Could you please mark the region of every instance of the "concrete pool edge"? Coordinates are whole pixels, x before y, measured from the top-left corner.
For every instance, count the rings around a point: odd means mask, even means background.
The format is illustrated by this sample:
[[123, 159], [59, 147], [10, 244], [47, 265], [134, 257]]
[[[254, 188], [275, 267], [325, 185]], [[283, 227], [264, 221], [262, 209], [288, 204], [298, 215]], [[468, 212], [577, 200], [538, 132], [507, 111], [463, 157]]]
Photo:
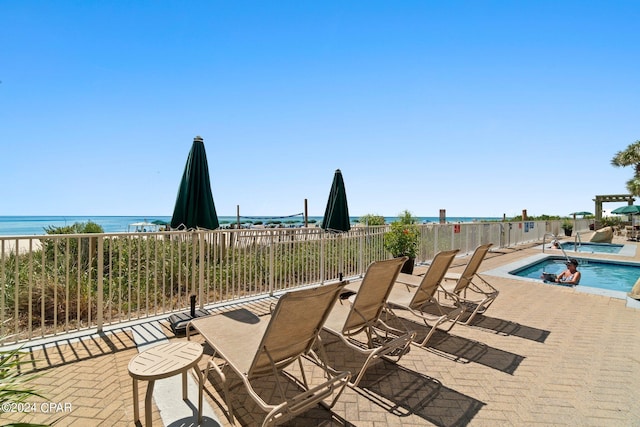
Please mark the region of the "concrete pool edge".
[[[540, 253], [512, 262], [490, 270], [485, 271], [479, 274], [503, 278], [541, 284], [545, 284], [542, 280], [518, 276], [509, 273], [510, 272], [544, 260], [548, 258], [556, 258], [563, 255], [545, 253]], [[626, 299], [626, 306], [630, 308], [640, 309], [640, 301], [632, 298], [628, 297], [626, 292], [601, 289], [579, 285], [573, 288], [575, 292], [579, 292], [586, 293], [619, 299]], [[640, 265], [640, 263], [627, 261], [618, 261], [627, 264], [635, 264]], [[606, 259], [600, 259], [593, 257], [589, 257], [595, 260], [608, 261], [613, 261]], [[559, 285], [547, 284], [550, 286], [557, 286]]]
[[[609, 255], [631, 257], [635, 257], [636, 253], [637, 247], [636, 245], [616, 243], [612, 245], [622, 246], [618, 253], [594, 252], [578, 252], [568, 249], [564, 249], [566, 253], [577, 254], [576, 257], [580, 254], [593, 255]], [[551, 251], [554, 252], [543, 252], [546, 254], [553, 255], [553, 253], [562, 252], [555, 249], [551, 249], [546, 244], [544, 250]], [[544, 245], [539, 245], [537, 248], [542, 250]], [[584, 244], [595, 244], [592, 242], [584, 242]], [[562, 241], [563, 244], [569, 241]], [[599, 245], [605, 245], [603, 244], [596, 244]]]

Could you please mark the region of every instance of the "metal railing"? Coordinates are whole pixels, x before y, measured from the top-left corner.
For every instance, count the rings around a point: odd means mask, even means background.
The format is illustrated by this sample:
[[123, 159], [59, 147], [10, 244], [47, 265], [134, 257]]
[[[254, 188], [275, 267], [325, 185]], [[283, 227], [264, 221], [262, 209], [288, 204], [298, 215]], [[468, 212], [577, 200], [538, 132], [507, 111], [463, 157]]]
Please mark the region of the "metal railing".
[[[227, 230], [205, 231], [56, 235], [0, 237], [0, 345], [90, 329], [100, 331], [107, 325], [180, 311], [188, 308], [190, 295], [195, 295], [201, 307], [333, 280], [339, 276], [352, 277], [362, 275], [370, 262], [390, 258], [383, 245], [386, 226], [354, 227], [348, 233], [332, 234], [316, 228]], [[541, 240], [547, 230], [555, 225], [548, 222], [530, 223], [489, 223], [421, 224], [417, 263], [429, 262], [441, 250], [460, 249], [461, 254], [472, 252], [479, 244], [492, 243], [496, 249]]]

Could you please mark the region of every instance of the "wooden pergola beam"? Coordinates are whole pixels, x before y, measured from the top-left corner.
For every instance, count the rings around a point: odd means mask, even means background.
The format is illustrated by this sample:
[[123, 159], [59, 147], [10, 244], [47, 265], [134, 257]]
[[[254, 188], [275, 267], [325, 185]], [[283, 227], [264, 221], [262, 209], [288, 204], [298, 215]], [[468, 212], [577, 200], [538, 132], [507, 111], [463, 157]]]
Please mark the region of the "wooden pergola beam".
[[595, 217], [597, 221], [602, 220], [602, 204], [609, 202], [617, 202], [617, 203], [626, 201], [629, 205], [633, 205], [635, 199], [632, 195], [628, 194], [623, 194], [621, 195], [596, 195], [594, 200], [595, 202]]

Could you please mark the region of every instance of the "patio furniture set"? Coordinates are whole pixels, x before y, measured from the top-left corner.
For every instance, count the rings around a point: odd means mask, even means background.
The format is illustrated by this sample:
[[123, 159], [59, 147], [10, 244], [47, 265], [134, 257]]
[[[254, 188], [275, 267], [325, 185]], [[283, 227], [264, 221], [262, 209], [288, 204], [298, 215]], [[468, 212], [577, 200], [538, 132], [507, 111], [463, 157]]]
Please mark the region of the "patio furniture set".
[[[230, 423], [234, 421], [233, 389], [242, 385], [250, 397], [265, 414], [262, 426], [279, 424], [320, 404], [330, 409], [338, 400], [345, 387], [357, 387], [368, 368], [382, 358], [396, 363], [409, 351], [411, 343], [424, 348], [437, 328], [448, 331], [457, 323], [470, 324], [476, 315], [486, 311], [498, 295], [498, 291], [476, 273], [492, 244], [477, 247], [461, 275], [447, 272], [459, 250], [443, 251], [436, 255], [424, 276], [416, 276], [400, 273], [405, 257], [371, 263], [361, 280], [352, 282], [342, 281], [288, 292], [279, 297], [267, 314], [254, 312], [244, 307], [192, 320], [187, 329], [188, 341], [155, 347], [138, 355], [130, 362], [129, 370], [133, 380], [135, 417], [138, 421], [137, 380], [150, 380], [145, 401], [147, 426], [151, 424], [150, 403], [154, 380], [177, 374], [183, 374], [183, 399], [187, 399], [185, 381], [187, 371], [192, 368], [197, 371], [199, 390], [198, 417], [202, 419], [202, 389], [204, 381], [211, 376], [222, 390]], [[331, 337], [362, 357], [357, 369], [342, 369], [328, 363], [325, 347], [332, 344]], [[203, 376], [197, 366], [202, 354], [202, 346], [190, 340], [195, 333], [199, 334], [214, 351]], [[253, 384], [266, 377], [273, 377], [275, 386], [268, 397], [262, 396]], [[423, 322], [429, 331], [421, 339], [403, 320], [407, 316]], [[322, 369], [323, 381], [309, 371], [318, 368]]]

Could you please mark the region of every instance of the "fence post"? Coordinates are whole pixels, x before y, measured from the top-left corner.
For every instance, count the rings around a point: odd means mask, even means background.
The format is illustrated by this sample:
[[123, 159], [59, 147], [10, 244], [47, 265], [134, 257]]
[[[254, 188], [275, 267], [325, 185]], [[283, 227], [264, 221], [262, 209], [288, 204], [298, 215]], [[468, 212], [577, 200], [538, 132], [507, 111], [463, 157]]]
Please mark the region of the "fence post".
[[269, 256], [269, 295], [272, 296], [274, 292], [275, 272], [274, 273], [275, 257], [275, 244], [274, 239], [276, 231], [274, 230], [270, 233]]
[[104, 316], [103, 309], [104, 311], [104, 306], [103, 289], [104, 285], [103, 281], [104, 267], [104, 255], [103, 250], [104, 236], [98, 236], [97, 239], [97, 317], [96, 321], [97, 325], [97, 330], [99, 333], [103, 332]]
[[324, 251], [325, 233], [321, 231], [320, 236], [320, 284], [324, 283], [325, 277], [325, 266], [324, 255], [325, 249]]
[[[359, 233], [359, 255], [358, 259], [357, 274], [362, 276], [364, 260], [365, 242], [365, 238], [362, 230], [360, 230]], [[368, 226], [367, 228], [367, 235], [368, 233]]]

